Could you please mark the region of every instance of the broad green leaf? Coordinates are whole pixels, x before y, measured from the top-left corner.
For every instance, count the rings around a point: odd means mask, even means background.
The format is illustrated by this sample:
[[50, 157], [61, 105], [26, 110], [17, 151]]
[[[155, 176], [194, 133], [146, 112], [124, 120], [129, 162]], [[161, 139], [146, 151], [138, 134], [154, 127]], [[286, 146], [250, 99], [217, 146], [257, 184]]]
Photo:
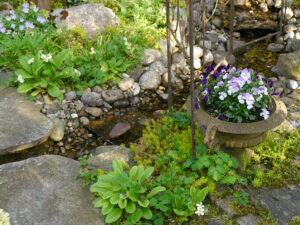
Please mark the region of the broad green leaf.
[[173, 210], [176, 215], [180, 216], [184, 216], [185, 215], [185, 211], [184, 211], [174, 208]]
[[145, 208], [148, 207], [148, 206], [150, 202], [148, 199], [145, 199], [141, 201], [139, 200], [138, 199], [138, 204], [143, 207]]
[[33, 77], [33, 76], [29, 74], [29, 73], [22, 69], [18, 69], [15, 71], [15, 75], [20, 76], [18, 75], [22, 75], [24, 79], [34, 78]]
[[121, 202], [120, 193], [115, 193], [115, 195], [114, 193], [110, 199], [111, 204], [115, 204], [114, 205], [119, 203], [120, 200]]
[[96, 208], [100, 207], [104, 207], [103, 206], [108, 204], [109, 202], [109, 200], [103, 199], [99, 197], [100, 198], [95, 199], [93, 202], [94, 207], [98, 207]]
[[192, 199], [194, 203], [199, 203], [203, 201], [204, 201], [205, 198], [208, 192], [208, 188], [207, 187], [203, 188], [203, 189], [199, 191], [200, 190], [196, 190], [196, 192], [194, 196], [192, 196]]
[[114, 207], [115, 206], [109, 203], [105, 205], [102, 207], [102, 214], [105, 215], [109, 214], [113, 209]]
[[48, 92], [50, 96], [55, 97], [59, 97], [61, 94], [61, 92], [58, 86], [49, 86], [48, 88]]
[[149, 199], [155, 195], [166, 190], [166, 188], [161, 186], [157, 186], [159, 187], [156, 187], [150, 191], [147, 195], [147, 199]]
[[121, 209], [124, 209], [126, 207], [127, 203], [127, 199], [122, 199], [121, 202], [120, 200], [118, 204]]
[[136, 180], [140, 181], [144, 173], [144, 168], [141, 164], [140, 166], [138, 166], [136, 178]]
[[46, 88], [48, 84], [47, 80], [43, 78], [41, 78], [41, 81], [39, 83], [42, 88]]
[[106, 199], [112, 197], [112, 195], [115, 193], [112, 191], [108, 191], [104, 193], [102, 197], [104, 199]]
[[128, 194], [128, 196], [132, 201], [137, 202], [138, 200], [138, 194], [133, 191], [129, 191]]
[[21, 65], [24, 70], [30, 74], [32, 73], [31, 65], [29, 63], [28, 65], [28, 60], [33, 57], [29, 56], [30, 55], [24, 55], [20, 57], [19, 60]]
[[140, 220], [142, 216], [142, 211], [143, 210], [139, 209], [133, 213], [132, 214], [128, 216], [128, 221], [132, 224], [134, 224]]
[[41, 91], [42, 90], [36, 90], [34, 91], [30, 94], [30, 95], [34, 97], [38, 95]]
[[221, 179], [220, 183], [223, 184], [234, 184], [236, 181], [236, 176], [232, 175], [231, 176], [229, 175], [230, 176], [226, 176], [222, 179]]
[[114, 208], [106, 217], [105, 222], [107, 223], [111, 223], [115, 222], [121, 217], [123, 210], [119, 208]]
[[33, 88], [34, 90], [34, 86], [32, 84], [26, 83], [21, 84], [19, 87], [18, 86], [17, 92], [22, 93], [26, 93], [32, 90]]
[[145, 180], [153, 173], [154, 169], [153, 167], [150, 167], [145, 170], [143, 175], [140, 181], [141, 182], [143, 182]]
[[142, 217], [149, 220], [150, 219], [152, 218], [152, 210], [151, 212], [150, 208], [143, 208], [142, 211]]
[[126, 208], [125, 206], [126, 212], [131, 213], [133, 213], [136, 209], [136, 204], [134, 202], [130, 201], [129, 201], [126, 206]]
[[115, 158], [112, 163], [112, 165], [114, 172], [119, 173], [117, 174], [121, 174], [123, 171], [123, 167], [120, 161], [116, 158]]
[[53, 59], [53, 63], [54, 63], [56, 67], [60, 67], [60, 66], [63, 62], [68, 56], [69, 55], [69, 51], [70, 50], [66, 49], [56, 55]]
[[136, 167], [138, 166], [133, 166], [130, 170], [129, 175], [130, 179], [132, 179], [136, 177], [138, 168]]

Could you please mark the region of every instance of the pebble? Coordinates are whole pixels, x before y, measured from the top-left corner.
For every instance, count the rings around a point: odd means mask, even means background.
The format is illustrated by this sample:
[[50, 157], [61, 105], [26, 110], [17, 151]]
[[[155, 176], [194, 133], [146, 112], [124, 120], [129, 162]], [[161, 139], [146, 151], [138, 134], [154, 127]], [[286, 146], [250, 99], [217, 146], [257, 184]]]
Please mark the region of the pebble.
[[99, 117], [100, 116], [102, 112], [101, 108], [93, 107], [87, 107], [85, 110], [87, 113], [95, 117]]
[[287, 87], [292, 90], [296, 90], [298, 87], [298, 82], [294, 80], [288, 80], [287, 83]]
[[121, 123], [116, 124], [110, 132], [109, 135], [110, 138], [115, 138], [119, 137], [124, 134], [131, 129], [131, 125], [129, 123], [125, 123], [119, 122]]

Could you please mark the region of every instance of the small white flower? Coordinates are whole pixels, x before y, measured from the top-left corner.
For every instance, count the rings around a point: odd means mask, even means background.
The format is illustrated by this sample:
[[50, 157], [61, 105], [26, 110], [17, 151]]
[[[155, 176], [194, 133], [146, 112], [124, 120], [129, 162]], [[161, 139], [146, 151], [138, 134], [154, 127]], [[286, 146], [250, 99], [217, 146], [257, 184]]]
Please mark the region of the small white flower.
[[48, 62], [49, 60], [52, 61], [52, 56], [49, 52], [49, 54], [47, 54], [47, 57], [46, 55]]
[[34, 62], [34, 58], [32, 58], [28, 60], [28, 64], [32, 64]]
[[19, 74], [18, 79], [20, 83], [24, 83], [24, 79], [22, 75], [20, 75]]
[[228, 95], [224, 92], [220, 92], [219, 95], [220, 93], [219, 99], [223, 101], [227, 96]]
[[264, 117], [265, 120], [269, 118], [269, 116], [270, 112], [265, 108], [262, 108], [262, 113], [261, 111], [260, 116]]
[[47, 56], [44, 54], [42, 54], [41, 57], [41, 59], [47, 62], [48, 60], [47, 61]]
[[9, 213], [5, 212], [4, 210], [0, 208], [0, 224], [3, 225], [10, 225], [10, 222]]
[[197, 210], [196, 210], [195, 214], [199, 216], [203, 216], [207, 211], [204, 207], [204, 206], [201, 201], [200, 203], [195, 206], [197, 206]]
[[92, 46], [90, 54], [92, 55], [96, 54], [96, 53], [93, 47]]
[[253, 105], [252, 104], [248, 104], [247, 106], [247, 110], [248, 108], [249, 110], [253, 108]]
[[81, 72], [79, 70], [75, 69], [74, 68], [75, 73], [79, 76], [81, 76]]

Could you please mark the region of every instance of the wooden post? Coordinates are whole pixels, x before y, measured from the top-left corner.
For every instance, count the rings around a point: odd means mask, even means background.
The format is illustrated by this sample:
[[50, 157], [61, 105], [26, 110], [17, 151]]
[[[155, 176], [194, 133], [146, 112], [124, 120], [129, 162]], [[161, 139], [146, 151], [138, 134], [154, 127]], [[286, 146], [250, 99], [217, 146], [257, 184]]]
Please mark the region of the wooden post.
[[166, 0], [166, 5], [167, 11], [166, 9], [167, 23], [167, 58], [168, 76], [168, 109], [171, 113], [172, 107], [172, 84], [171, 67], [171, 52], [170, 47], [171, 49], [170, 36], [170, 28], [171, 30], [170, 23], [170, 1], [168, 0]]
[[50, 1], [51, 0], [30, 0], [30, 2], [32, 2], [36, 5], [41, 9], [43, 9], [49, 11], [51, 10]]
[[230, 0], [230, 46], [229, 51], [231, 55], [233, 52], [233, 28], [234, 12], [234, 0]]

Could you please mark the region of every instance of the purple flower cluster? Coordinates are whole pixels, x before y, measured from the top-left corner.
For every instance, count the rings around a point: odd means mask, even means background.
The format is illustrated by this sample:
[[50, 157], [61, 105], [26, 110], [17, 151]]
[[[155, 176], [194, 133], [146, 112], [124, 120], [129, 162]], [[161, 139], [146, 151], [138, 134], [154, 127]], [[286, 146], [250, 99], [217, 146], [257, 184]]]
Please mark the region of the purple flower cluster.
[[14, 35], [23, 33], [27, 30], [29, 29], [33, 29], [37, 27], [42, 28], [42, 30], [46, 30], [46, 24], [44, 24], [48, 21], [43, 17], [37, 14], [39, 9], [36, 6], [30, 7], [28, 3], [23, 3], [23, 4], [19, 9], [15, 10], [11, 10], [9, 11], [9, 15], [0, 19], [0, 34], [11, 35], [15, 36]]
[[277, 93], [272, 93], [273, 83], [272, 81], [268, 81], [260, 75], [256, 73], [251, 69], [238, 69], [234, 67], [222, 65], [215, 69], [210, 65], [204, 72], [200, 74], [198, 78], [201, 85], [201, 91], [199, 96], [195, 98], [195, 109], [199, 108], [199, 102], [200, 100], [204, 101], [211, 112], [221, 120], [239, 121], [246, 120], [256, 120], [258, 116], [262, 117], [266, 120], [269, 116], [268, 111], [272, 95]]

